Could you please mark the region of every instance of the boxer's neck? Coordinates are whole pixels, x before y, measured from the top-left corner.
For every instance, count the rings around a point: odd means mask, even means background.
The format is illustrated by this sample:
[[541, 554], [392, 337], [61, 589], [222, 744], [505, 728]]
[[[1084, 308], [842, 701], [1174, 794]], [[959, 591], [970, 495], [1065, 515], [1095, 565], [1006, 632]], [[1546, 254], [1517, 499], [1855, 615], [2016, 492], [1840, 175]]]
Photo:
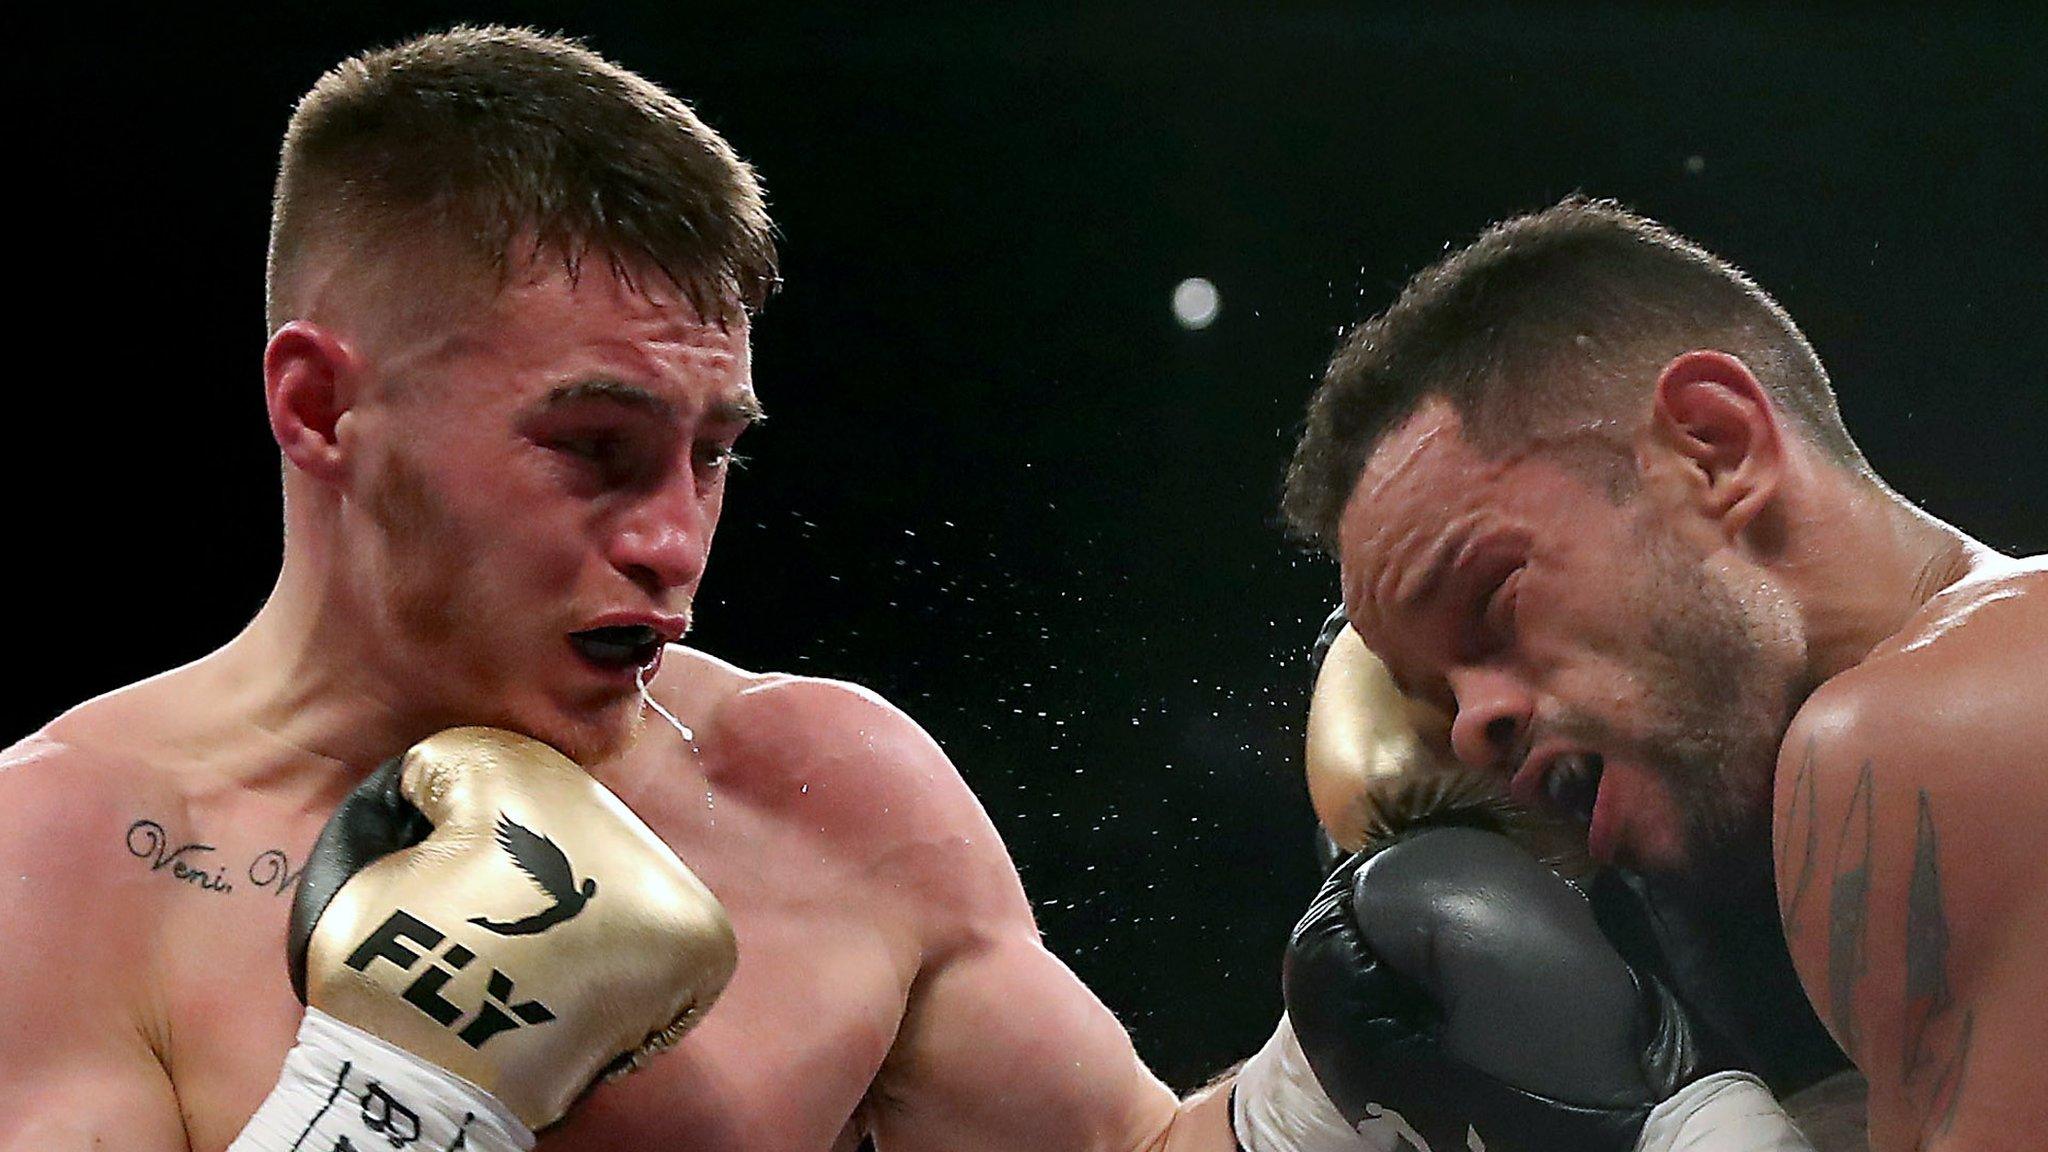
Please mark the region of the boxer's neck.
[[1805, 627], [1809, 675], [1817, 684], [1864, 660], [1880, 644], [1900, 631], [1929, 600], [1996, 555], [1953, 527], [1929, 515], [1888, 489], [1829, 469], [1833, 473], [1787, 512], [1787, 539], [1781, 573], [1797, 601]]
[[272, 594], [246, 628], [201, 666], [209, 694], [215, 698], [222, 713], [264, 734], [280, 748], [302, 750], [308, 763], [372, 767], [446, 724], [401, 708], [394, 687], [377, 682], [373, 669], [379, 664], [359, 648], [368, 633], [336, 607], [342, 602], [315, 573], [307, 550], [288, 547], [285, 564]]

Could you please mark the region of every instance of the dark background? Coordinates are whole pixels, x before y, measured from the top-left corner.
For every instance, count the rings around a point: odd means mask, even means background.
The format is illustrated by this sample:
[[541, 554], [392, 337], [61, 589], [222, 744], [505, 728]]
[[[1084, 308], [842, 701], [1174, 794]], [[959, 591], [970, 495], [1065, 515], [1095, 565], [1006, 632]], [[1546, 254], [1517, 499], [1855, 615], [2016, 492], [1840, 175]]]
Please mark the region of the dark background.
[[[277, 462], [261, 413], [262, 261], [275, 146], [296, 96], [342, 55], [462, 18], [512, 19], [573, 32], [691, 100], [763, 172], [783, 234], [787, 287], [756, 326], [757, 383], [774, 419], [748, 446], [701, 603], [698, 643], [743, 664], [851, 678], [883, 691], [931, 729], [984, 800], [1015, 855], [1049, 941], [1128, 1023], [1148, 1061], [1182, 1087], [1249, 1052], [1271, 1029], [1281, 942], [1315, 882], [1298, 760], [1308, 643], [1334, 592], [1334, 567], [1285, 541], [1272, 509], [1300, 410], [1339, 329], [1387, 303], [1404, 278], [1493, 219], [1579, 191], [1622, 198], [1742, 264], [1791, 309], [1833, 370], [1851, 429], [1896, 487], [1995, 547], [2048, 549], [2048, 392], [2048, 21], [2017, 6], [1928, 12], [1459, 8], [1453, 13], [1347, 5], [1106, 4], [1021, 10], [965, 4], [844, 16], [650, 1], [589, 12], [527, 5], [278, 5], [246, 17], [191, 10], [175, 25], [76, 9], [52, 39], [13, 42], [24, 95], [12, 111], [13, 273], [27, 289], [14, 331], [4, 475], [21, 630], [0, 735], [12, 740], [76, 700], [204, 653], [234, 632], [268, 592], [279, 553]], [[1199, 274], [1221, 287], [1215, 326], [1185, 332], [1167, 306], [1175, 283]]]

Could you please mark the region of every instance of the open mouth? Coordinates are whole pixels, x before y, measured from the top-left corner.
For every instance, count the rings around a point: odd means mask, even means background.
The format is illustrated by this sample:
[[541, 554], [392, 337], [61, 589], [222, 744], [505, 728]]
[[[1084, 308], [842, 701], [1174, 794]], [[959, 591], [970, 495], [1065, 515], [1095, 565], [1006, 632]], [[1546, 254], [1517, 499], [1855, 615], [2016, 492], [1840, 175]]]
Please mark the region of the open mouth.
[[1543, 791], [1548, 802], [1558, 810], [1585, 826], [1590, 826], [1605, 762], [1597, 753], [1570, 753], [1557, 758], [1544, 777]]
[[633, 669], [643, 667], [652, 662], [663, 648], [663, 638], [653, 627], [645, 625], [630, 625], [594, 628], [570, 634], [570, 641], [587, 661], [609, 669]]

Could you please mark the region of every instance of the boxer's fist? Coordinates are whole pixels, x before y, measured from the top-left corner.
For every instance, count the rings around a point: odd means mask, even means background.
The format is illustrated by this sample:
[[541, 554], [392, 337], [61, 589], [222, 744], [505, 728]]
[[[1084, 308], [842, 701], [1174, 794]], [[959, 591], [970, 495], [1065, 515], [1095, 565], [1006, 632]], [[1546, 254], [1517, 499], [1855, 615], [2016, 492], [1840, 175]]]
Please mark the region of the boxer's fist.
[[497, 1098], [531, 1129], [553, 1123], [599, 1076], [631, 1069], [645, 1055], [675, 1042], [721, 991], [737, 964], [735, 937], [718, 900], [629, 809], [570, 760], [538, 741], [493, 729], [461, 728], [434, 735], [382, 767], [352, 793], [323, 830], [310, 857], [294, 903], [288, 949], [294, 987], [308, 1005], [467, 1080]]
[[1521, 807], [1508, 798], [1500, 774], [1465, 767], [1450, 753], [1450, 718], [1441, 709], [1403, 694], [1382, 662], [1338, 614], [1327, 620], [1316, 648], [1317, 672], [1307, 725], [1305, 770], [1312, 805], [1327, 840], [1346, 855], [1421, 823], [1451, 823], [1491, 829], [1510, 836], [1565, 875], [1580, 876], [1590, 871], [1582, 829], [1562, 817]]
[[1376, 1122], [1423, 1138], [1430, 1148], [1464, 1150], [1475, 1132], [1490, 1152], [1571, 1148], [1591, 1151], [1632, 1149], [1653, 1107], [1706, 1071], [1684, 1015], [1661, 982], [1636, 974], [1608, 942], [1580, 893], [1516, 843], [1491, 832], [1449, 826], [1414, 832], [1377, 852], [1360, 853], [1334, 872], [1292, 937], [1283, 975], [1288, 1012], [1317, 1080], [1349, 1122]]

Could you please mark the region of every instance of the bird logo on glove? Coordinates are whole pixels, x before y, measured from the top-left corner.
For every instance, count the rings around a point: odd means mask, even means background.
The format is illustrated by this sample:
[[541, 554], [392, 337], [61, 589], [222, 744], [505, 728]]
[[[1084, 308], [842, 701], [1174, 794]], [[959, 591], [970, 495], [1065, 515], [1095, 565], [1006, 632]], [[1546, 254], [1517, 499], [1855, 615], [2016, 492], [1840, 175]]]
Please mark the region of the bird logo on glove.
[[547, 837], [515, 822], [501, 813], [496, 826], [496, 841], [512, 859], [514, 863], [554, 903], [541, 911], [514, 921], [500, 923], [481, 916], [469, 917], [468, 922], [502, 936], [535, 935], [578, 915], [597, 892], [597, 880], [587, 876], [578, 887], [570, 862], [562, 850]]

